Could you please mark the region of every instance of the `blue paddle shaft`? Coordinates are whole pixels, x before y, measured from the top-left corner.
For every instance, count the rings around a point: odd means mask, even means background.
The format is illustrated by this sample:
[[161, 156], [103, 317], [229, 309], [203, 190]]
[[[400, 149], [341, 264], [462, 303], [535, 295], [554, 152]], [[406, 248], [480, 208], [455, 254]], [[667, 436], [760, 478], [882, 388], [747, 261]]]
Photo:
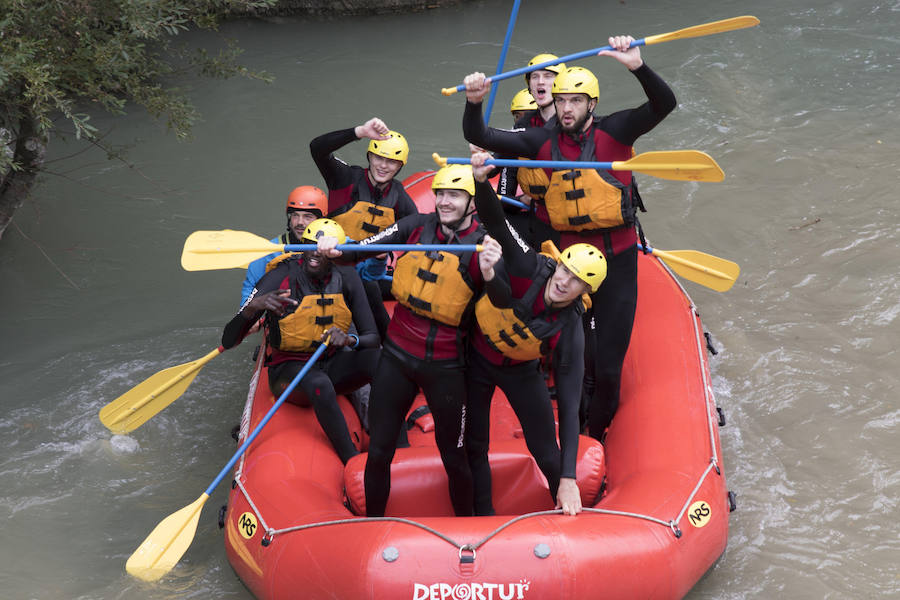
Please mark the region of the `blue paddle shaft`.
[[500, 195], [498, 196], [501, 201], [512, 206], [515, 206], [524, 210], [528, 210], [529, 206], [519, 201], [509, 197]]
[[316, 350], [290, 384], [284, 391], [244, 442], [206, 490], [205, 495], [210, 495], [223, 479], [230, 472], [234, 465], [245, 452], [261, 431], [307, 373], [317, 360], [327, 349], [327, 345], [323, 344]]
[[[528, 73], [561, 63], [566, 63], [598, 54], [600, 51], [613, 50], [611, 46], [608, 45], [568, 55], [538, 64], [517, 69], [489, 77], [488, 80], [492, 84], [499, 81]], [[641, 46], [645, 46], [645, 38], [633, 41], [628, 48]], [[465, 85], [461, 84], [456, 87], [456, 91], [460, 92], [465, 90]]]
[[[343, 244], [338, 244], [335, 249], [343, 251], [387, 252], [392, 251], [428, 251], [465, 252], [475, 252], [479, 251], [478, 245], [454, 244]], [[290, 252], [310, 250], [317, 250], [316, 244], [289, 244], [282, 247], [285, 252]]]
[[[484, 164], [502, 167], [552, 168], [553, 169], [565, 168], [572, 169], [576, 168], [597, 169], [613, 169], [613, 162], [581, 161], [564, 161], [542, 160], [497, 159], [487, 159]], [[449, 157], [445, 159], [448, 164], [471, 164], [471, 158], [453, 157]]]
[[[520, 0], [515, 0], [511, 13], [505, 37], [499, 58], [496, 72], [499, 76], [504, 66], [506, 57], [511, 38], [515, 25], [520, 4]], [[486, 125], [488, 125], [497, 91], [497, 85], [492, 83], [492, 87], [489, 96], [484, 115], [484, 120]]]

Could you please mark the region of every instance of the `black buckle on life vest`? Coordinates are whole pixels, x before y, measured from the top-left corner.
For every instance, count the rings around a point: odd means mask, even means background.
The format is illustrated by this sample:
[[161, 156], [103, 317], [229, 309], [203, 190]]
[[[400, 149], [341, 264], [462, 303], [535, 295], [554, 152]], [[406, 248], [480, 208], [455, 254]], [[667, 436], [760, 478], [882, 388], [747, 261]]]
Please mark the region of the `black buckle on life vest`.
[[570, 225], [582, 225], [591, 222], [590, 216], [583, 215], [576, 217], [569, 217], [568, 221]]
[[418, 278], [430, 283], [435, 283], [438, 277], [437, 274], [420, 268], [417, 273]]
[[380, 232], [380, 228], [373, 224], [367, 222], [363, 222], [360, 226], [362, 230], [368, 233], [373, 234]]
[[504, 342], [511, 347], [516, 347], [517, 345], [515, 341], [504, 331], [501, 330], [498, 334], [498, 337]]
[[585, 189], [576, 189], [574, 190], [570, 190], [565, 192], [565, 196], [567, 200], [576, 200], [585, 197]]
[[529, 195], [544, 195], [547, 191], [547, 187], [542, 185], [530, 185], [529, 188]]
[[573, 180], [581, 176], [581, 170], [571, 170], [571, 171], [564, 173], [562, 176], [563, 179], [568, 181]]
[[367, 210], [371, 214], [376, 216], [380, 216], [384, 215], [384, 211], [381, 209], [375, 206], [369, 206]]
[[315, 316], [315, 325], [329, 325], [333, 323], [334, 319], [333, 315], [326, 316]]
[[323, 306], [328, 306], [333, 304], [334, 302], [334, 298], [318, 298], [316, 301], [318, 305]]
[[518, 323], [513, 323], [512, 328], [514, 333], [518, 335], [524, 340], [528, 340], [528, 335], [527, 331], [522, 328]]
[[425, 256], [431, 260], [440, 261], [444, 260], [444, 256], [438, 251], [425, 251]]
[[431, 303], [411, 295], [409, 295], [407, 300], [410, 305], [423, 311], [430, 312], [432, 309]]

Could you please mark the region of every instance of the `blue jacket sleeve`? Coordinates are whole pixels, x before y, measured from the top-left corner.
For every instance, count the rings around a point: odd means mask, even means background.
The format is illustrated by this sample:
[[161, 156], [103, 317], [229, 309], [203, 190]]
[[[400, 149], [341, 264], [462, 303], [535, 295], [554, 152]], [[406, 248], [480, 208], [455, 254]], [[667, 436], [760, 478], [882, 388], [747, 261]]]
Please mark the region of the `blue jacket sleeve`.
[[[265, 273], [266, 264], [281, 253], [276, 252], [263, 257], [252, 262], [248, 265], [245, 278], [242, 285], [242, 293], [240, 306], [244, 305], [257, 283]], [[280, 237], [276, 237], [271, 240], [272, 243], [281, 243]]]

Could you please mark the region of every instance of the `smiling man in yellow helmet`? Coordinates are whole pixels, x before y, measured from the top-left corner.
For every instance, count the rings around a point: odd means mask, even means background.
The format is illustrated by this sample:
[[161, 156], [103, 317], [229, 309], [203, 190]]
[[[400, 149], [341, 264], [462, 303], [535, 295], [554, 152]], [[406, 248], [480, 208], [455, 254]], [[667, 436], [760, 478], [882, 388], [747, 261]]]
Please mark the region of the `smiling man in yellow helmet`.
[[[588, 419], [591, 436], [601, 440], [618, 406], [621, 369], [630, 339], [637, 299], [637, 247], [639, 226], [636, 212], [643, 209], [631, 172], [584, 169], [546, 169], [545, 173], [548, 183], [544, 200], [537, 203], [535, 216], [552, 227], [562, 248], [578, 243], [588, 243], [602, 250], [608, 262], [607, 282], [592, 297], [591, 315], [596, 325], [593, 335], [596, 348], [594, 364], [595, 390], [589, 404]], [[632, 159], [634, 142], [662, 121], [676, 107], [676, 98], [667, 84], [643, 62], [639, 46], [631, 49], [632, 36], [609, 37], [610, 50], [599, 53], [620, 62], [637, 79], [647, 96], [647, 101], [639, 106], [600, 116], [593, 115], [601, 96], [599, 82], [590, 71], [581, 67], [570, 67], [554, 79], [552, 91], [558, 123], [551, 129], [541, 128], [507, 131], [485, 127], [482, 115], [482, 99], [489, 90], [483, 73], [473, 73], [465, 78], [467, 101], [463, 121], [464, 136], [469, 142], [489, 151], [532, 159], [611, 162]]]
[[[407, 252], [398, 260], [394, 271], [392, 291], [397, 301], [383, 344], [381, 356], [372, 385], [369, 404], [370, 442], [364, 478], [367, 516], [384, 516], [390, 490], [390, 467], [407, 413], [419, 389], [423, 392], [434, 419], [435, 440], [448, 476], [449, 495], [457, 516], [471, 516], [473, 502], [472, 479], [464, 444], [466, 390], [465, 381], [465, 348], [482, 282], [477, 252]], [[432, 185], [435, 196], [435, 212], [405, 217], [381, 233], [361, 241], [361, 245], [372, 243], [443, 244], [484, 244], [488, 251], [499, 253], [499, 244], [485, 237], [484, 230], [474, 218], [474, 181], [470, 165], [447, 165], [435, 174]], [[347, 253], [346, 259], [357, 260], [358, 256]]]

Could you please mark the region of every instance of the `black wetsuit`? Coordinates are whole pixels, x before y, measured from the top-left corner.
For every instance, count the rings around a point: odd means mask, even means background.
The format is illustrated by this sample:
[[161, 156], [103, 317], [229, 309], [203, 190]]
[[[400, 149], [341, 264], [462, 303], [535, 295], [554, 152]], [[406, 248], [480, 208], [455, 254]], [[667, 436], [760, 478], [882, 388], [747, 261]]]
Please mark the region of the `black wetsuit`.
[[[417, 207], [398, 179], [394, 179], [382, 190], [372, 185], [364, 168], [347, 164], [334, 156], [334, 152], [346, 145], [357, 140], [354, 128], [330, 132], [319, 136], [310, 142], [310, 152], [328, 188], [328, 217], [333, 217], [346, 211], [356, 203], [360, 196], [358, 187], [362, 185], [367, 187], [369, 197], [379, 206], [396, 192], [395, 196], [392, 200], [395, 220], [418, 213]], [[390, 299], [389, 286], [381, 286], [379, 281], [363, 280], [367, 295], [380, 334], [384, 339], [390, 318], [385, 309], [383, 299]], [[367, 260], [376, 260], [368, 256]], [[378, 231], [370, 231], [370, 235]]]
[[[591, 295], [595, 328], [594, 392], [588, 412], [590, 435], [600, 440], [618, 407], [622, 366], [629, 343], [637, 299], [637, 235], [634, 226], [614, 229], [590, 229], [583, 231], [561, 231], [559, 247], [563, 249], [580, 242], [593, 244], [605, 253], [608, 269], [606, 279], [597, 292]], [[584, 142], [589, 139], [594, 140], [596, 161], [623, 161], [632, 158], [632, 146], [636, 139], [651, 130], [677, 105], [670, 87], [645, 64], [632, 72], [647, 93], [648, 101], [639, 107], [594, 118], [592, 135], [569, 136], [558, 129], [532, 128], [514, 131], [506, 131], [485, 127], [482, 115], [482, 105], [467, 102], [463, 120], [464, 135], [467, 141], [491, 151], [534, 159], [552, 159], [552, 138], [557, 140], [561, 155], [568, 160], [579, 160]], [[625, 186], [632, 181], [631, 171], [609, 171]], [[546, 206], [539, 204], [536, 211], [537, 218], [549, 223]]]
[[543, 284], [552, 274], [556, 262], [538, 254], [520, 239], [513, 236], [511, 224], [505, 219], [500, 203], [487, 183], [476, 183], [476, 205], [482, 222], [489, 234], [501, 244], [503, 251], [503, 269], [495, 269], [495, 277], [484, 285], [492, 303], [499, 308], [509, 307], [514, 299], [522, 298], [539, 273], [540, 293], [529, 308], [528, 316], [541, 318], [559, 328], [544, 337], [543, 351], [551, 356], [558, 401], [560, 446], [557, 445], [554, 414], [548, 389], [538, 360], [517, 361], [507, 358], [492, 347], [478, 326], [471, 337], [469, 360], [466, 377], [468, 390], [466, 446], [473, 475], [476, 515], [493, 514], [491, 495], [491, 475], [488, 460], [490, 405], [495, 386], [501, 387], [520, 422], [527, 446], [548, 481], [551, 497], [555, 501], [560, 477], [575, 478], [579, 428], [578, 415], [583, 374], [584, 334], [581, 317], [583, 310], [580, 298], [562, 309], [550, 309], [544, 304]]
[[[332, 265], [332, 269], [340, 269], [344, 300], [351, 313], [359, 341], [355, 348], [334, 349], [320, 358], [294, 390], [286, 401], [301, 405], [312, 404], [319, 423], [344, 464], [358, 452], [351, 439], [347, 425], [337, 401], [336, 394], [346, 394], [370, 382], [378, 359], [379, 338], [360, 278], [353, 268]], [[266, 361], [271, 392], [278, 398], [310, 358], [311, 353], [282, 351], [270, 346]], [[245, 306], [257, 295], [280, 289], [291, 289], [288, 261], [283, 261], [258, 281]], [[239, 313], [226, 325], [222, 338], [222, 344], [226, 349], [237, 345], [264, 311], [257, 311], [252, 314]], [[327, 282], [329, 274], [324, 281], [310, 280], [324, 286]]]
[[[383, 516], [390, 492], [390, 468], [399, 434], [418, 389], [422, 390], [434, 419], [435, 440], [448, 476], [451, 502], [458, 517], [472, 515], [472, 478], [464, 446], [466, 389], [464, 375], [466, 336], [470, 327], [474, 300], [466, 308], [459, 326], [455, 327], [418, 314], [398, 302], [395, 308], [383, 346], [381, 358], [372, 383], [369, 408], [370, 442], [364, 478], [367, 516]], [[361, 243], [416, 243], [433, 231], [439, 243], [475, 244], [481, 241], [485, 231], [475, 222], [451, 239], [443, 234], [436, 215], [432, 213], [403, 218], [381, 233], [366, 239]], [[462, 276], [470, 282], [476, 299], [483, 286], [475, 252], [461, 255], [460, 263], [465, 272]]]

